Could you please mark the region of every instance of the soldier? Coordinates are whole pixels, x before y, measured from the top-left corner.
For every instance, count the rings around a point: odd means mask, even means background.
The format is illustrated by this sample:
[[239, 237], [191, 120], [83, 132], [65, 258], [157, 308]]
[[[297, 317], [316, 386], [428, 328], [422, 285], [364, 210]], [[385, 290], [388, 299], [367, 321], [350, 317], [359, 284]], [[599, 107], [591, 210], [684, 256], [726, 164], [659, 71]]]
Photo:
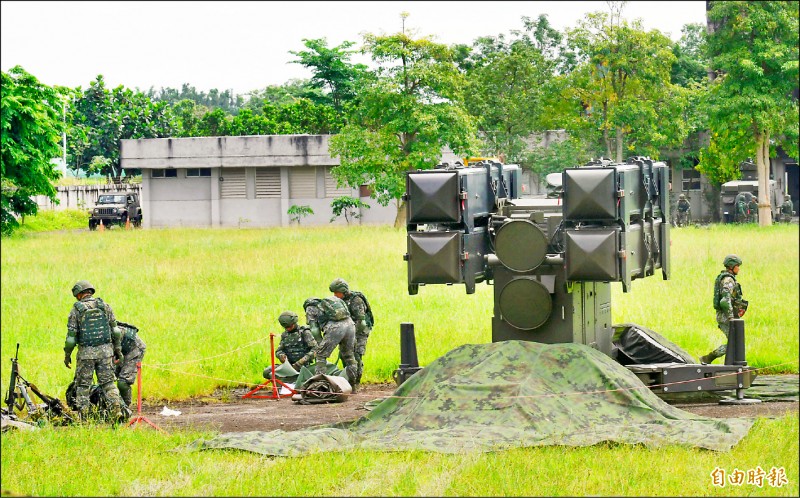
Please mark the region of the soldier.
[[69, 314], [64, 349], [65, 354], [64, 363], [67, 368], [71, 368], [71, 352], [78, 345], [75, 381], [76, 389], [76, 405], [83, 420], [89, 416], [89, 396], [94, 374], [96, 373], [98, 382], [111, 406], [112, 415], [116, 421], [122, 421], [125, 417], [122, 407], [123, 402], [116, 384], [112, 359], [122, 360], [121, 335], [112, 308], [100, 299], [94, 297], [95, 289], [88, 281], [82, 280], [73, 285], [72, 292], [77, 301], [73, 306]]
[[356, 383], [360, 384], [363, 373], [363, 357], [366, 351], [366, 344], [374, 322], [371, 308], [364, 294], [358, 291], [350, 291], [347, 282], [340, 278], [337, 278], [330, 284], [329, 289], [335, 296], [343, 300], [347, 304], [350, 315], [356, 326], [355, 357], [358, 367], [356, 377]]
[[[727, 255], [723, 262], [725, 268], [716, 278], [714, 286], [714, 297], [713, 302], [716, 313], [716, 318], [719, 329], [723, 332], [727, 339], [729, 334], [730, 320], [743, 317], [747, 309], [748, 302], [743, 299], [741, 287], [736, 280], [742, 261], [737, 255]], [[700, 357], [701, 364], [710, 364], [717, 358], [725, 356], [727, 348], [727, 341], [708, 354]]]
[[735, 221], [738, 223], [745, 223], [748, 218], [748, 203], [744, 192], [737, 194], [734, 202], [736, 215], [735, 216]]
[[754, 223], [758, 223], [758, 205], [757, 200], [755, 196], [751, 194], [749, 198], [748, 205], [748, 222]]
[[146, 344], [138, 334], [138, 328], [133, 325], [122, 322], [116, 323], [122, 331], [121, 346], [121, 350], [124, 357], [122, 361], [116, 361], [116, 366], [117, 386], [122, 399], [129, 408], [131, 408], [132, 400], [132, 391], [131, 386], [136, 380], [138, 372], [137, 364], [141, 363], [146, 350]]
[[275, 352], [275, 356], [283, 363], [288, 361], [292, 368], [299, 371], [302, 366], [308, 364], [310, 369], [315, 357], [315, 349], [319, 346], [312, 334], [309, 325], [298, 326], [298, 315], [291, 311], [285, 311], [279, 316], [278, 321], [285, 331], [281, 336], [280, 342], [278, 348]]
[[358, 383], [356, 382], [357, 366], [353, 351], [355, 343], [355, 325], [350, 316], [346, 303], [337, 297], [333, 296], [318, 300], [316, 305], [310, 304], [308, 299], [304, 305], [308, 304], [306, 311], [308, 322], [312, 330], [316, 328], [322, 331], [322, 340], [315, 350], [316, 359], [315, 370], [316, 375], [325, 374], [327, 367], [327, 359], [338, 345], [340, 355], [345, 365], [346, 378], [351, 385], [355, 394], [358, 388]]
[[677, 204], [677, 216], [678, 226], [685, 226], [688, 222], [691, 207], [690, 203], [686, 198], [685, 194], [680, 194], [678, 203]]
[[785, 199], [781, 207], [781, 213], [783, 221], [790, 222], [793, 215], [794, 214], [793, 205], [790, 194], [786, 194]]

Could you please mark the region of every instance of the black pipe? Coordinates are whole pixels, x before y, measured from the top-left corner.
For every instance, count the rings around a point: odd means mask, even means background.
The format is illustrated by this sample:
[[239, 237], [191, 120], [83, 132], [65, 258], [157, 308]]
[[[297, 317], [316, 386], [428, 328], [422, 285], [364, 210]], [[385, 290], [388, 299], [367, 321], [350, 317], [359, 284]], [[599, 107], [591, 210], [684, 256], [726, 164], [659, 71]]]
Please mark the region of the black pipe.
[[400, 369], [416, 368], [420, 367], [418, 361], [413, 323], [404, 322], [400, 324], [401, 330], [401, 358]]

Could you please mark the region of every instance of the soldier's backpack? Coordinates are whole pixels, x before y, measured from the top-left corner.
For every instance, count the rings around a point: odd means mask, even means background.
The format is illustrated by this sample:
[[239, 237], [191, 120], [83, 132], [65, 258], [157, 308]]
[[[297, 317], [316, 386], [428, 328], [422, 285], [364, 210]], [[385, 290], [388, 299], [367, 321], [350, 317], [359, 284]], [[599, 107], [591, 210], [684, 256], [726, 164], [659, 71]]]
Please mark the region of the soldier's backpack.
[[721, 311], [720, 303], [721, 297], [721, 279], [731, 274], [726, 271], [722, 271], [716, 278], [714, 285], [713, 305], [715, 310]]
[[374, 317], [372, 312], [371, 307], [365, 295], [358, 291], [350, 291], [351, 294], [361, 298], [365, 304], [366, 310], [366, 320], [368, 328], [372, 328], [374, 324]]
[[350, 317], [350, 313], [346, 304], [340, 299], [334, 296], [321, 299], [318, 305], [326, 322], [331, 321], [340, 321]]

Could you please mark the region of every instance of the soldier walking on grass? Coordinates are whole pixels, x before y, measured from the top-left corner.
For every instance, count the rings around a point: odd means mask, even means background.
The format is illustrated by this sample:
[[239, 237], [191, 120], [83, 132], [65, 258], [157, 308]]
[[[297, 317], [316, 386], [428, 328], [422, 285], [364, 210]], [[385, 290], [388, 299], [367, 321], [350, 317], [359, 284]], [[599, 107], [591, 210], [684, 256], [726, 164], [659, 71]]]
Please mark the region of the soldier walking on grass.
[[121, 331], [118, 327], [112, 308], [102, 300], [94, 297], [95, 289], [88, 281], [82, 280], [73, 285], [72, 292], [77, 301], [73, 306], [69, 314], [64, 349], [65, 354], [64, 363], [67, 368], [71, 368], [71, 354], [74, 348], [78, 346], [75, 381], [76, 389], [76, 404], [82, 419], [86, 420], [89, 415], [90, 402], [89, 396], [94, 374], [96, 373], [98, 382], [111, 406], [111, 413], [116, 421], [122, 421], [125, 417], [122, 407], [122, 401], [115, 379], [113, 359], [122, 360], [123, 356], [121, 348]]
[[686, 198], [685, 194], [680, 194], [678, 203], [677, 204], [677, 225], [681, 227], [687, 225], [690, 218], [690, 211], [691, 207], [690, 203]]
[[122, 361], [116, 361], [116, 366], [117, 386], [122, 399], [129, 409], [131, 408], [132, 400], [132, 389], [131, 387], [136, 380], [138, 372], [137, 364], [141, 363], [146, 350], [146, 344], [138, 334], [139, 329], [133, 325], [122, 322], [116, 323], [122, 331], [121, 346], [121, 350], [124, 357]]
[[363, 373], [363, 357], [366, 352], [366, 344], [371, 331], [374, 324], [374, 320], [371, 308], [365, 295], [358, 291], [351, 291], [347, 282], [340, 278], [337, 278], [330, 284], [329, 289], [337, 297], [341, 299], [347, 304], [350, 315], [356, 327], [355, 338], [355, 347], [354, 352], [357, 365], [356, 384], [360, 384]]
[[726, 338], [726, 343], [721, 345], [707, 355], [701, 356], [700, 361], [704, 364], [710, 364], [717, 358], [725, 356], [727, 349], [727, 340], [730, 328], [730, 320], [743, 317], [747, 309], [748, 302], [743, 299], [741, 286], [736, 280], [742, 261], [737, 255], [727, 255], [722, 264], [726, 267], [716, 278], [714, 286], [714, 293], [713, 304], [716, 311], [716, 318], [719, 328], [724, 334]]

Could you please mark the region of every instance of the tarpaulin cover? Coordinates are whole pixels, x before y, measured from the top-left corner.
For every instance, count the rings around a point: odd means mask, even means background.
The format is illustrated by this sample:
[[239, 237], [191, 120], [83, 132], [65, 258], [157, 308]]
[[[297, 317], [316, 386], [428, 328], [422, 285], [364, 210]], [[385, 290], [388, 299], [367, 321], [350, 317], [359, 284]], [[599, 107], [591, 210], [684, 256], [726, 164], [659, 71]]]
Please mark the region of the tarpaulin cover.
[[618, 325], [614, 325], [613, 348], [612, 357], [619, 363], [623, 365], [661, 363], [673, 363], [688, 364], [699, 363], [689, 353], [654, 331], [640, 325], [628, 323]]
[[448, 453], [467, 451], [494, 451], [508, 448], [550, 445], [587, 446], [607, 441], [628, 444], [642, 444], [655, 447], [670, 444], [688, 445], [726, 452], [746, 435], [754, 421], [746, 419], [717, 419], [701, 417], [669, 405], [657, 397], [630, 371], [599, 351], [580, 344], [546, 344], [523, 341], [505, 341], [496, 343], [461, 346], [444, 355], [410, 378], [368, 414], [354, 421], [288, 432], [284, 431], [225, 433], [209, 440], [198, 440], [192, 446], [203, 449], [231, 448], [278, 456], [300, 456], [313, 453], [346, 450], [371, 450], [388, 451], [421, 450]]

